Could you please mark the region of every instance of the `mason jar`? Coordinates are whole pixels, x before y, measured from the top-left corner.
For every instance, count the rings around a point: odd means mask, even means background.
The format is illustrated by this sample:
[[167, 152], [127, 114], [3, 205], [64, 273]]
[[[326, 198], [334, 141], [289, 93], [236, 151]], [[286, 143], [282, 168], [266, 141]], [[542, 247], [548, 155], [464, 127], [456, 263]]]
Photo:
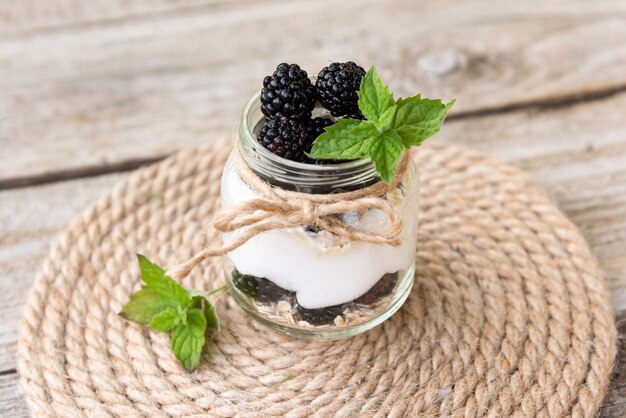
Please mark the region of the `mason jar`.
[[[387, 201], [401, 218], [403, 227], [399, 246], [346, 240], [308, 225], [262, 232], [227, 254], [232, 266], [227, 273], [233, 296], [241, 308], [255, 319], [272, 328], [300, 338], [327, 340], [345, 338], [365, 331], [385, 321], [400, 308], [408, 296], [414, 280], [419, 204], [419, 178], [413, 162], [409, 160], [407, 169], [397, 183], [381, 197]], [[359, 190], [381, 181], [371, 161], [363, 159], [335, 164], [308, 164], [291, 161], [275, 155], [257, 142], [256, 134], [264, 122], [258, 93], [245, 105], [234, 146], [239, 147], [240, 163], [244, 163], [260, 178], [274, 187], [306, 194], [329, 194]], [[235, 155], [231, 154], [223, 171], [221, 187], [221, 202], [224, 209], [254, 199], [261, 198], [260, 194], [243, 181], [237, 169]], [[338, 215], [344, 223], [357, 230], [373, 232], [385, 229], [390, 219], [378, 209], [368, 209], [361, 213], [355, 212]], [[239, 231], [226, 234], [225, 241], [232, 240]]]

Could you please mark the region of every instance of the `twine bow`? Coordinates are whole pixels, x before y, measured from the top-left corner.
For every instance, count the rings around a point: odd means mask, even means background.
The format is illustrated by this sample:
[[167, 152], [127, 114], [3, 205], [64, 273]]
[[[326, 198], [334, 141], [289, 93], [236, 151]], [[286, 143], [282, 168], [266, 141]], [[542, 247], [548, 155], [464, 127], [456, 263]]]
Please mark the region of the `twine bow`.
[[[403, 224], [402, 219], [389, 202], [383, 198], [388, 191], [397, 186], [400, 176], [406, 171], [408, 156], [403, 159], [399, 166], [394, 182], [390, 185], [379, 182], [365, 188], [345, 193], [319, 195], [289, 191], [271, 186], [256, 175], [243, 159], [238, 145], [236, 145], [234, 155], [238, 173], [245, 183], [263, 197], [242, 202], [222, 211], [216, 215], [211, 224], [214, 238], [233, 233], [227, 240], [220, 245], [206, 248], [187, 261], [169, 270], [168, 274], [179, 280], [185, 277], [201, 262], [206, 258], [224, 255], [238, 248], [252, 238], [266, 231], [284, 229], [307, 225], [330, 233], [344, 240], [399, 246]], [[363, 213], [371, 209], [378, 209], [387, 216], [388, 222], [382, 231], [364, 231], [344, 221], [340, 216], [352, 213]]]

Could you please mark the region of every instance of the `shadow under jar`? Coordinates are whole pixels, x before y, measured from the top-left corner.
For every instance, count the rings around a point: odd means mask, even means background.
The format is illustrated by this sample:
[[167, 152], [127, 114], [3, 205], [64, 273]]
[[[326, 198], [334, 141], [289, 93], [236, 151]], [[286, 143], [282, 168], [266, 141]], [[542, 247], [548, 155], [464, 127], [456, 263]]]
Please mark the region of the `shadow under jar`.
[[[419, 178], [413, 162], [409, 161], [408, 168], [397, 185], [384, 196], [403, 219], [403, 229], [400, 247], [343, 240], [327, 232], [304, 225], [293, 228], [263, 232], [228, 254], [233, 268], [227, 272], [233, 296], [242, 309], [258, 321], [270, 327], [299, 338], [326, 340], [345, 338], [361, 333], [383, 322], [400, 308], [408, 296], [414, 279], [419, 203]], [[365, 159], [336, 164], [319, 165], [294, 162], [282, 158], [270, 152], [257, 142], [256, 134], [264, 122], [258, 93], [245, 106], [238, 132], [238, 144], [244, 161], [259, 177], [276, 187], [302, 193], [325, 194], [358, 190], [380, 181], [371, 161]], [[224, 167], [221, 188], [222, 207], [226, 208], [261, 196], [241, 180], [232, 154]], [[343, 220], [354, 228], [369, 232], [384, 230], [389, 219], [379, 209], [370, 209], [362, 213], [350, 213], [341, 216]], [[235, 232], [225, 236], [225, 240], [232, 239]]]

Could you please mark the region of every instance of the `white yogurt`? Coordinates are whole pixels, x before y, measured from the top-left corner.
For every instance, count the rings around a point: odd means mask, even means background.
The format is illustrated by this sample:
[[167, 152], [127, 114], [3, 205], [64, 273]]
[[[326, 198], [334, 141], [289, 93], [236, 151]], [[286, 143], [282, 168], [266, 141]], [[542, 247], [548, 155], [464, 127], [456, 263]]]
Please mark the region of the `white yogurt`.
[[[315, 309], [349, 302], [363, 295], [385, 274], [408, 269], [414, 261], [416, 243], [417, 199], [408, 199], [407, 206], [398, 209], [412, 215], [406, 216], [401, 246], [397, 248], [387, 245], [379, 245], [357, 242], [352, 242], [342, 246], [337, 245], [336, 238], [324, 233], [312, 234], [305, 231], [304, 227], [269, 231], [254, 237], [237, 249], [229, 253], [229, 258], [240, 273], [266, 278], [283, 288], [295, 292], [299, 304], [304, 308]], [[226, 170], [222, 179], [222, 208], [228, 208], [240, 202], [260, 197], [257, 193], [250, 189], [241, 179], [236, 170], [231, 168]], [[370, 210], [360, 219], [356, 216], [346, 218], [357, 226], [369, 231], [384, 227], [386, 216], [378, 210]], [[235, 237], [236, 232], [225, 237], [227, 242]]]

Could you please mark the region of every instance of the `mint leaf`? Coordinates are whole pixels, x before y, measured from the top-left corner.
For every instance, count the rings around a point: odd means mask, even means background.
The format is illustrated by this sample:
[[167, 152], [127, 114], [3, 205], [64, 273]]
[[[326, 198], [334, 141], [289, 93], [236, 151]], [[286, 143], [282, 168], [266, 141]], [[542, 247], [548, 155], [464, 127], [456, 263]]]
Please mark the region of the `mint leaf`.
[[147, 285], [157, 285], [162, 279], [165, 275], [165, 270], [156, 264], [150, 261], [148, 258], [141, 254], [137, 254], [137, 257], [142, 279]]
[[218, 318], [217, 313], [212, 305], [209, 301], [207, 293], [201, 292], [197, 292], [192, 298], [192, 307], [197, 308], [202, 310], [205, 317], [207, 323], [207, 327], [212, 329], [212, 334], [216, 334], [220, 328], [220, 323]]
[[137, 256], [141, 274], [141, 277], [145, 284], [139, 291], [132, 295], [130, 301], [122, 308], [122, 315], [128, 319], [146, 325], [150, 324], [154, 316], [167, 309], [176, 309], [190, 305], [191, 300], [186, 291], [179, 283], [167, 276], [165, 270], [142, 255], [138, 254]]
[[169, 331], [175, 326], [179, 324], [181, 320], [181, 314], [186, 314], [184, 313], [172, 308], [168, 308], [163, 310], [154, 316], [151, 321], [149, 325], [150, 327], [163, 332]]
[[192, 371], [198, 366], [200, 359], [202, 350], [205, 340], [205, 332], [207, 324], [204, 314], [200, 309], [194, 308], [189, 308], [186, 313], [186, 321], [182, 322], [173, 327], [171, 335], [172, 341], [172, 350], [177, 358], [188, 371]]
[[419, 145], [425, 140], [439, 131], [448, 111], [455, 101], [452, 101], [447, 104], [443, 104], [441, 100], [422, 99], [419, 95], [405, 99], [399, 99], [397, 103], [397, 110], [395, 114], [395, 119], [393, 123], [393, 129], [398, 133], [401, 138], [402, 142], [406, 148]]
[[187, 292], [178, 282], [167, 276], [165, 270], [139, 253], [137, 256], [140, 268], [142, 280], [146, 283], [147, 287], [152, 289], [158, 294], [168, 301], [172, 305], [180, 304], [187, 307], [191, 301]]
[[371, 121], [376, 121], [381, 118], [387, 109], [394, 105], [394, 101], [393, 96], [387, 86], [383, 83], [378, 74], [376, 67], [372, 65], [361, 81], [360, 89], [358, 93], [358, 106], [364, 116]]
[[383, 113], [377, 121], [374, 122], [379, 131], [382, 132], [391, 128], [394, 124], [397, 110], [397, 106], [393, 105], [383, 112]]
[[201, 352], [205, 342], [205, 333], [208, 325], [211, 329], [212, 335], [218, 332], [220, 326], [217, 314], [209, 299], [210, 295], [229, 289], [226, 285], [208, 292], [187, 290], [174, 280], [168, 277], [165, 270], [142, 255], [138, 255], [138, 260], [141, 272], [141, 277], [145, 284], [142, 288], [131, 296], [130, 300], [123, 308], [121, 314], [124, 318], [149, 326], [159, 331], [166, 332], [171, 331], [172, 348], [179, 361], [189, 370], [193, 370], [199, 363]]
[[208, 327], [212, 329], [212, 335], [216, 334], [220, 329], [220, 323], [215, 308], [210, 303], [206, 302], [204, 305], [203, 314], [204, 312], [205, 319]]
[[188, 290], [187, 292], [188, 296], [192, 299], [192, 306], [197, 307], [201, 305], [195, 306], [194, 305], [194, 303], [198, 303], [202, 301], [203, 300], [209, 300], [209, 293], [203, 291], [193, 290]]
[[369, 121], [360, 121], [348, 119], [339, 119], [336, 123], [326, 128], [325, 132], [316, 139], [310, 152], [308, 155], [314, 158], [356, 159], [368, 156], [368, 150], [371, 144], [369, 139], [379, 134], [374, 123]]
[[405, 148], [399, 135], [394, 130], [388, 130], [378, 136], [373, 143], [369, 151], [370, 157], [374, 164], [377, 171], [385, 182], [389, 184], [393, 180], [398, 162], [401, 155]]
[[315, 140], [309, 156], [320, 159], [339, 159], [348, 160], [369, 157], [383, 181], [391, 183], [403, 151], [417, 145], [438, 132], [448, 112], [455, 100], [445, 104], [440, 100], [422, 99], [420, 95], [394, 101], [393, 96], [379, 76], [376, 68], [372, 66], [363, 78], [358, 95], [358, 107], [367, 120], [340, 119]]
[[162, 311], [169, 308], [173, 309], [177, 309], [180, 305], [175, 298], [163, 297], [162, 293], [154, 289], [148, 287], [144, 287], [132, 295], [130, 300], [123, 308], [121, 314], [126, 319], [145, 325], [149, 325], [153, 317]]

